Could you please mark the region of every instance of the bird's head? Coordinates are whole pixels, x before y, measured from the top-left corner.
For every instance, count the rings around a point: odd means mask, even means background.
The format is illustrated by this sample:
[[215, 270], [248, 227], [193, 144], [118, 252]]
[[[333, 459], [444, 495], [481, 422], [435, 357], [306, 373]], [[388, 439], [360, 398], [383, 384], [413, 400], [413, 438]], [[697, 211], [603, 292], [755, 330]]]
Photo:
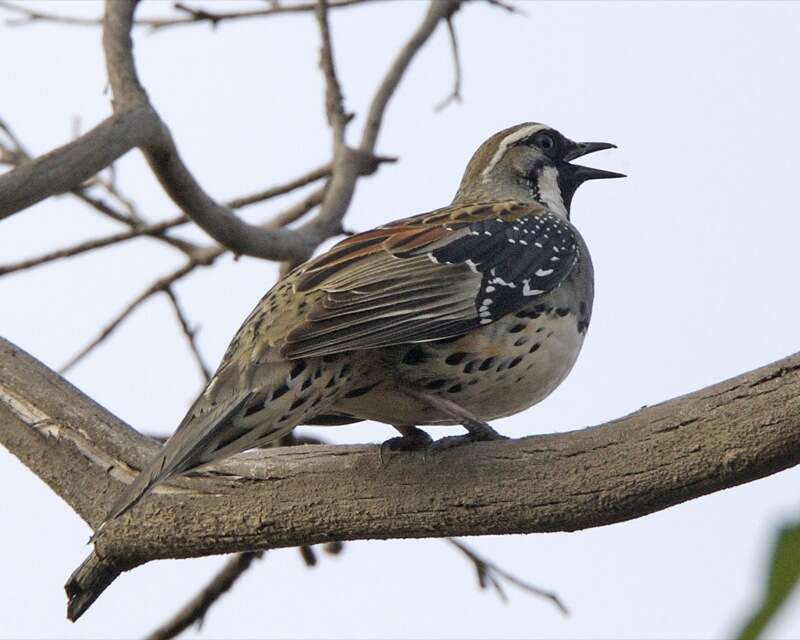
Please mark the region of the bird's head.
[[498, 132], [481, 145], [470, 160], [453, 203], [464, 203], [491, 200], [515, 199], [525, 201], [535, 200], [545, 205], [555, 213], [568, 218], [573, 195], [579, 186], [585, 182], [592, 179], [626, 177], [622, 174], [573, 164], [572, 160], [592, 152], [616, 147], [612, 143], [592, 142], [576, 143], [546, 125], [535, 123], [525, 123]]

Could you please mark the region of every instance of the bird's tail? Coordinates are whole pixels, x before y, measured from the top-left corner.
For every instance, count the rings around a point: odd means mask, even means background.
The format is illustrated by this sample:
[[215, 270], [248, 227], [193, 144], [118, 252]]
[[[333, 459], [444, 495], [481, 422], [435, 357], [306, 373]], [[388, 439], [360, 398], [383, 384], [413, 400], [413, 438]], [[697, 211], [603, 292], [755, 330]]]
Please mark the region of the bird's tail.
[[[184, 419], [159, 453], [121, 493], [91, 539], [96, 539], [110, 522], [126, 513], [157, 486], [172, 477], [247, 449], [262, 446], [288, 432], [312, 413], [324, 412], [333, 400], [331, 395], [323, 398], [325, 386], [335, 373], [320, 374], [301, 360], [273, 362], [257, 371], [257, 376], [246, 384], [238, 381], [239, 372], [237, 368], [223, 369], [215, 375], [205, 391], [195, 402]], [[235, 382], [220, 380], [221, 375], [229, 375]]]
[[127, 512], [161, 483], [174, 476], [209, 462], [205, 453], [214, 448], [214, 444], [220, 432], [227, 426], [232, 415], [239, 411], [250, 395], [245, 393], [215, 410], [199, 412], [198, 408], [204, 400], [202, 396], [196, 402], [174, 434], [169, 438], [160, 452], [118, 496], [105, 518], [90, 539], [90, 543], [95, 541], [109, 523]]

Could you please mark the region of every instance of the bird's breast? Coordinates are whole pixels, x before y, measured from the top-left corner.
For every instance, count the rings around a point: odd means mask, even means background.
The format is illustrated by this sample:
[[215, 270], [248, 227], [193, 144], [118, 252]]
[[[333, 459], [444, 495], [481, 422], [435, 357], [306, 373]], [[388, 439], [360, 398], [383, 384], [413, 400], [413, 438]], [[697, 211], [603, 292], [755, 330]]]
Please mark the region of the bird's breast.
[[391, 424], [448, 424], [453, 422], [403, 394], [403, 389], [412, 386], [450, 399], [482, 419], [489, 420], [517, 413], [544, 399], [561, 383], [573, 366], [581, 349], [589, 320], [591, 301], [581, 299], [578, 289], [567, 283], [557, 292], [497, 321], [457, 338], [387, 348], [372, 356], [374, 361], [380, 361], [384, 379], [371, 393], [352, 399], [340, 408], [350, 414]]

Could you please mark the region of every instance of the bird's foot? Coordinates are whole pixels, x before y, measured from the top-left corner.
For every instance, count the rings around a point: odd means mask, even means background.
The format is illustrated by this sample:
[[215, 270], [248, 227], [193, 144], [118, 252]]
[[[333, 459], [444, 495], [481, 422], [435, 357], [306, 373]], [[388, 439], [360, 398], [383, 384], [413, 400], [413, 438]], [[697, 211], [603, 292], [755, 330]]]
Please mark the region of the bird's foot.
[[463, 426], [468, 429], [469, 433], [458, 436], [448, 436], [435, 441], [431, 446], [431, 451], [438, 452], [462, 446], [463, 445], [477, 442], [508, 439], [508, 437], [502, 435], [492, 428], [488, 423], [478, 420], [465, 420]]
[[381, 462], [383, 465], [386, 452], [406, 452], [424, 450], [430, 448], [433, 443], [431, 436], [425, 431], [415, 427], [403, 427], [397, 429], [404, 435], [388, 439], [380, 445], [380, 456]]

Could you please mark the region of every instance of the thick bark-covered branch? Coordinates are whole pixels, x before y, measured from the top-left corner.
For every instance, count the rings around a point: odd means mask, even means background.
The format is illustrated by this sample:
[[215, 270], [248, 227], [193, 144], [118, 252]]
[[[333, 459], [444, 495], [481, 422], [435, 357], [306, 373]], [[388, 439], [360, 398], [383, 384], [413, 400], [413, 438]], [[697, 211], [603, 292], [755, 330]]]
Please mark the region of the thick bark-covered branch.
[[[434, 455], [411, 453], [392, 455], [383, 466], [376, 446], [307, 446], [282, 448], [240, 456], [214, 467], [218, 473], [177, 480], [156, 491], [127, 517], [110, 524], [89, 559], [69, 582], [74, 618], [121, 572], [151, 560], [313, 544], [335, 540], [571, 531], [636, 518], [703, 495], [769, 475], [800, 463], [800, 353], [706, 389], [641, 410], [603, 425], [572, 432], [477, 444]], [[158, 445], [130, 428], [43, 365], [8, 342], [0, 341], [0, 441], [60, 495], [91, 527], [99, 524], [117, 493], [156, 451]]]

